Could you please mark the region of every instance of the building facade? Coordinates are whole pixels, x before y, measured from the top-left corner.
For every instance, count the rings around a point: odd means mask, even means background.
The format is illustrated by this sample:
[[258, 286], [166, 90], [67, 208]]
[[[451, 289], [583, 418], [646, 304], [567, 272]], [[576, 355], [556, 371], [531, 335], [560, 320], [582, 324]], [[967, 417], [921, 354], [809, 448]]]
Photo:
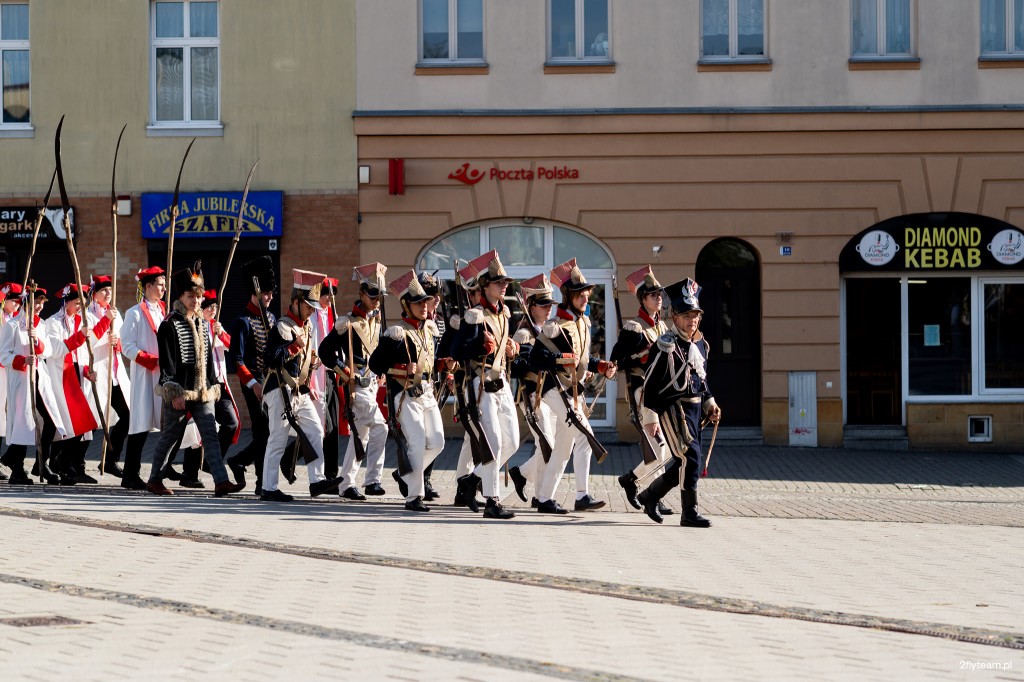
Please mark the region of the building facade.
[[[624, 2], [620, 0], [420, 0], [359, 0], [357, 8], [357, 96], [355, 120], [359, 164], [368, 174], [359, 190], [361, 259], [451, 272], [456, 261], [497, 247], [511, 275], [526, 277], [574, 255], [598, 288], [591, 311], [601, 351], [610, 349], [617, 327], [609, 293], [616, 290], [626, 317], [636, 313], [622, 280], [631, 270], [650, 262], [662, 283], [693, 275], [703, 286], [704, 328], [712, 345], [712, 386], [724, 410], [723, 424], [747, 428], [766, 443], [841, 446], [868, 432], [901, 438], [912, 447], [1018, 449], [1024, 440], [1024, 368], [1012, 324], [1024, 298], [1022, 263], [1024, 112], [1018, 90], [1024, 61], [1018, 6], [1006, 0], [826, 0], [814, 3], [730, 0]], [[598, 397], [593, 421], [630, 437], [621, 386], [611, 399]]]

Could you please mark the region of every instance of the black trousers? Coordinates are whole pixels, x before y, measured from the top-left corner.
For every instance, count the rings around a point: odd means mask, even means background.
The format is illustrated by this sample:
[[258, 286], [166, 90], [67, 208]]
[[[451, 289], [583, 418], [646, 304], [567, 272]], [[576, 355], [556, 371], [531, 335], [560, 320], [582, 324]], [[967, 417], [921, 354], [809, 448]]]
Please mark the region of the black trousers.
[[109, 463], [118, 463], [128, 434], [130, 412], [119, 385], [114, 385], [111, 397], [111, 408], [118, 417], [117, 425], [109, 429], [110, 438], [107, 445], [105, 461]]
[[262, 406], [254, 391], [246, 386], [242, 386], [241, 391], [249, 413], [251, 425], [252, 440], [248, 446], [230, 458], [232, 463], [244, 466], [254, 465], [257, 478], [262, 480], [264, 458], [269, 437], [269, 420], [263, 411]]
[[145, 431], [140, 433], [130, 434], [127, 436], [125, 452], [125, 459], [123, 467], [124, 476], [127, 480], [135, 477], [139, 477], [142, 455], [149, 432]]
[[324, 463], [324, 474], [329, 481], [338, 476], [339, 466], [339, 417], [340, 403], [333, 373], [328, 373], [327, 392], [325, 399], [325, 433], [323, 441]]
[[[224, 394], [223, 397], [214, 404], [215, 420], [219, 427], [218, 434], [218, 440], [222, 454], [226, 453], [232, 442], [235, 431], [238, 426], [238, 419], [232, 401]], [[202, 447], [195, 447], [185, 452], [183, 463], [183, 478], [189, 480], [198, 478], [199, 470], [202, 464]], [[181, 440], [179, 440], [175, 449], [180, 448]]]

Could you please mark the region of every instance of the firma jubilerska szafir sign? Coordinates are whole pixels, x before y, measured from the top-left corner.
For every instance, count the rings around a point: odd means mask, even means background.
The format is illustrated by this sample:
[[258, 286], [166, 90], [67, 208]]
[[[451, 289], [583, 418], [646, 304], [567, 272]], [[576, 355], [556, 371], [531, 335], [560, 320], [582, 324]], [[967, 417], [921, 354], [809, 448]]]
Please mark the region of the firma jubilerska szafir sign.
[[858, 234], [846, 244], [840, 256], [840, 269], [845, 272], [868, 271], [939, 271], [1024, 270], [1024, 232], [1011, 224], [983, 215], [949, 212], [904, 215], [884, 221]]
[[[175, 225], [175, 238], [193, 238], [234, 237], [243, 192], [179, 193], [178, 207], [179, 212]], [[283, 232], [283, 191], [250, 191], [247, 196], [241, 237], [281, 237]], [[141, 197], [141, 219], [142, 237], [149, 239], [168, 239], [172, 216], [171, 208], [173, 193], [143, 193]]]

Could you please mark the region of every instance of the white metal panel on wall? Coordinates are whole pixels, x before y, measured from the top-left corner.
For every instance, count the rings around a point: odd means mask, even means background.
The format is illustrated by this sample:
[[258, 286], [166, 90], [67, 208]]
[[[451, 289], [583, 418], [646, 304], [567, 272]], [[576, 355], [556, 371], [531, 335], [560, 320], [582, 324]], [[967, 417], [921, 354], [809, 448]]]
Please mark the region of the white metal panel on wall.
[[817, 447], [816, 376], [816, 372], [789, 372], [789, 445], [796, 446]]

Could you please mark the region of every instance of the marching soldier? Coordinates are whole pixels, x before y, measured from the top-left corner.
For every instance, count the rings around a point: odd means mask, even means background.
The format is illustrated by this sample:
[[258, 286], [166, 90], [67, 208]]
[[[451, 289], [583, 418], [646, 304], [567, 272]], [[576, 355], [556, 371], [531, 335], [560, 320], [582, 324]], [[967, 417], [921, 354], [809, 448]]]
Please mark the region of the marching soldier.
[[[0, 461], [11, 469], [9, 485], [28, 485], [34, 483], [23, 468], [28, 446], [36, 444], [36, 411], [42, 420], [42, 428], [52, 428], [62, 436], [65, 428], [59, 423], [60, 413], [48, 373], [41, 371], [42, 361], [51, 354], [44, 327], [39, 315], [47, 298], [45, 289], [37, 288], [34, 292], [34, 311], [24, 310], [0, 329], [0, 362], [7, 370], [7, 426], [5, 434], [9, 445]], [[48, 484], [58, 484], [59, 478], [44, 460], [42, 464], [42, 475]], [[28, 306], [28, 292], [23, 292], [22, 306]], [[33, 380], [35, 384], [34, 397], [32, 387]]]
[[[276, 322], [275, 316], [266, 309], [272, 301], [275, 284], [275, 275], [271, 258], [266, 255], [243, 264], [242, 270], [250, 298], [243, 313], [235, 320], [230, 337], [231, 341], [227, 358], [227, 369], [237, 375], [241, 388], [242, 397], [247, 407], [250, 419], [252, 440], [247, 447], [227, 460], [227, 465], [238, 483], [245, 483], [245, 470], [248, 465], [254, 465], [257, 479], [255, 493], [259, 497], [262, 492], [263, 464], [269, 435], [269, 421], [262, 408], [264, 393], [263, 386], [267, 376], [266, 353], [269, 334]], [[261, 313], [261, 303], [266, 315], [266, 321]]]
[[609, 379], [615, 377], [616, 367], [614, 363], [591, 356], [591, 323], [586, 311], [593, 285], [588, 283], [573, 258], [551, 270], [551, 282], [560, 287], [562, 299], [557, 308], [555, 318], [545, 322], [530, 357], [530, 366], [539, 376], [542, 371], [545, 378], [541, 383], [542, 399], [554, 413], [556, 424], [567, 424], [556, 430], [551, 457], [537, 493], [540, 513], [564, 514], [568, 512], [554, 498], [558, 483], [572, 454], [577, 490], [574, 508], [578, 512], [603, 508], [606, 503], [589, 496], [588, 485], [593, 433], [585, 413], [584, 380], [590, 372], [602, 373]]
[[[376, 496], [386, 494], [381, 484], [388, 427], [377, 401], [378, 390], [385, 380], [377, 375], [369, 368], [369, 359], [378, 346], [381, 332], [380, 311], [382, 288], [386, 267], [378, 262], [354, 268], [353, 279], [359, 279], [359, 297], [348, 314], [337, 318], [333, 329], [320, 345], [318, 351], [322, 362], [327, 366], [334, 367], [343, 381], [348, 380], [346, 412], [351, 416], [350, 429], [351, 433], [341, 466], [342, 481], [339, 488], [341, 497], [353, 500], [366, 500], [365, 495]], [[364, 494], [359, 492], [355, 480], [360, 462], [357, 458], [356, 439], [362, 444], [366, 469], [364, 480]]]
[[[435, 348], [435, 357], [443, 379], [446, 374], [448, 365], [451, 360], [450, 355], [442, 355], [438, 352], [440, 348], [440, 340], [443, 336], [447, 326], [443, 317], [438, 317], [438, 307], [441, 293], [440, 283], [435, 273], [422, 272], [418, 274], [419, 281], [424, 290], [431, 298], [427, 303], [427, 319], [433, 321], [438, 330], [438, 341]], [[424, 501], [429, 502], [441, 497], [431, 485], [431, 478], [434, 462], [432, 462], [424, 469]], [[438, 405], [439, 409], [444, 405]]]
[[399, 469], [408, 468], [408, 474], [395, 474], [409, 511], [427, 512], [430, 508], [423, 504], [424, 484], [423, 471], [444, 448], [444, 435], [440, 412], [434, 395], [431, 377], [435, 363], [436, 325], [427, 319], [427, 301], [431, 298], [422, 288], [413, 269], [388, 284], [389, 291], [400, 299], [403, 312], [401, 321], [387, 329], [370, 358], [370, 370], [376, 374], [386, 376], [389, 398], [388, 409], [400, 428], [399, 438], [404, 437], [408, 448], [404, 454], [399, 446]]
[[215, 482], [215, 496], [220, 497], [240, 491], [243, 486], [230, 481], [224, 463], [218, 438], [214, 404], [221, 399], [223, 388], [215, 373], [211, 337], [201, 311], [204, 288], [203, 278], [198, 262], [193, 269], [178, 270], [173, 276], [173, 285], [178, 295], [170, 314], [158, 327], [159, 384], [155, 390], [162, 398], [162, 431], [155, 448], [147, 490], [156, 495], [166, 496], [174, 494], [163, 483], [164, 464], [184, 435], [190, 417], [195, 424], [203, 441], [205, 455]]
[[[325, 433], [323, 440], [323, 447], [325, 460], [324, 467], [325, 478], [332, 479], [338, 476], [339, 442], [339, 416], [340, 408], [338, 392], [338, 383], [333, 364], [321, 362], [320, 366], [313, 372], [310, 385], [314, 396], [314, 404], [321, 418]], [[336, 312], [331, 305], [332, 296], [337, 296], [338, 279], [325, 277], [322, 283], [320, 301], [320, 309], [315, 311], [311, 317], [313, 335], [312, 342], [319, 355], [319, 347], [334, 327]]]
[[96, 483], [96, 479], [85, 473], [85, 446], [83, 436], [99, 427], [90, 382], [96, 381], [96, 374], [89, 366], [85, 347], [87, 334], [92, 334], [97, 339], [106, 335], [114, 317], [113, 311], [108, 309], [103, 317], [98, 321], [86, 311], [82, 311], [77, 284], [65, 285], [60, 294], [62, 307], [44, 323], [44, 328], [51, 351], [44, 365], [55, 393], [63, 431], [60, 442], [54, 446], [56, 430], [53, 424], [45, 426], [40, 438], [42, 453], [41, 462], [50, 459], [63, 484]]
[[659, 523], [664, 520], [658, 506], [662, 497], [679, 483], [682, 469], [682, 526], [707, 528], [712, 522], [698, 513], [696, 487], [698, 482], [702, 449], [701, 428], [702, 415], [712, 422], [720, 421], [721, 412], [707, 384], [707, 364], [709, 345], [698, 328], [703, 314], [698, 298], [701, 288], [690, 278], [665, 287], [670, 298], [673, 324], [669, 331], [657, 340], [655, 354], [646, 371], [643, 388], [643, 404], [657, 415], [659, 427], [667, 442], [672, 458], [662, 474], [637, 496], [649, 518]]
[[519, 448], [519, 427], [510, 386], [509, 361], [517, 355], [519, 345], [511, 339], [510, 312], [503, 299], [511, 278], [507, 276], [496, 251], [492, 250], [471, 262], [482, 292], [480, 304], [466, 312], [453, 347], [453, 357], [464, 365], [468, 381], [465, 386], [471, 407], [469, 416], [481, 437], [489, 446], [490, 452], [483, 453], [490, 459], [480, 462], [471, 473], [458, 479], [459, 490], [471, 511], [479, 511], [474, 495], [479, 481], [486, 501], [484, 518], [511, 519], [515, 514], [501, 505], [499, 494], [499, 468]]
[[121, 334], [124, 355], [130, 362], [130, 415], [121, 486], [129, 489], [146, 490], [146, 483], [140, 478], [141, 458], [148, 435], [151, 431], [159, 431], [162, 401], [156, 390], [159, 379], [159, 367], [157, 330], [166, 313], [163, 300], [166, 284], [165, 271], [157, 265], [149, 268], [139, 270], [136, 276], [139, 303], [126, 312]]
[[[20, 309], [20, 295], [22, 291], [22, 286], [14, 282], [9, 282], [0, 287], [0, 329], [19, 314]], [[0, 364], [0, 438], [5, 437], [7, 418], [7, 390], [6, 367]], [[7, 480], [6, 476], [0, 471], [0, 481]]]
[[[520, 283], [526, 306], [526, 315], [512, 339], [519, 344], [519, 352], [512, 362], [512, 374], [519, 382], [520, 388], [517, 402], [533, 435], [534, 447], [531, 457], [525, 464], [509, 468], [509, 473], [519, 497], [526, 502], [525, 488], [528, 482], [533, 481], [536, 489], [543, 478], [557, 426], [554, 414], [545, 402], [541, 400], [538, 391], [539, 375], [529, 367], [529, 359], [542, 327], [550, 316], [551, 309], [554, 304], [553, 289], [544, 272]], [[533, 508], [539, 507], [539, 501], [535, 495], [531, 500]]]
[[325, 275], [296, 269], [293, 273], [293, 288], [287, 314], [273, 326], [267, 341], [267, 377], [263, 400], [268, 410], [270, 432], [264, 462], [261, 501], [289, 502], [295, 499], [279, 490], [279, 467], [284, 456], [290, 429], [295, 429], [297, 444], [307, 465], [310, 497], [337, 492], [341, 478], [326, 479], [323, 472], [323, 425], [311, 398], [309, 385], [311, 374], [319, 364], [312, 338], [311, 314], [320, 308], [320, 291]]
[[[643, 460], [632, 470], [618, 477], [618, 481], [624, 490], [628, 502], [636, 509], [640, 509], [640, 504], [637, 500], [637, 481], [664, 464], [670, 455], [662, 437], [657, 422], [657, 416], [649, 409], [642, 406], [642, 390], [644, 374], [652, 356], [652, 345], [669, 330], [661, 316], [664, 289], [654, 276], [649, 264], [627, 276], [629, 291], [637, 297], [640, 307], [636, 318], [625, 322], [611, 353], [611, 359], [626, 373], [627, 381], [626, 390], [632, 392], [639, 414], [639, 418], [656, 458], [653, 462], [647, 463]], [[659, 502], [659, 510], [662, 515], [671, 515], [674, 510]]]
[[110, 374], [113, 373], [110, 400], [112, 415], [108, 424], [109, 440], [104, 461], [104, 472], [119, 478], [124, 474], [118, 464], [123, 446], [128, 433], [130, 414], [130, 382], [123, 358], [120, 338], [123, 322], [120, 312], [111, 305], [112, 281], [110, 276], [96, 275], [91, 279], [91, 303], [88, 309], [89, 314], [99, 320], [106, 318], [111, 311], [113, 316], [108, 333], [97, 337], [93, 344], [94, 358], [94, 370], [97, 376], [96, 385], [99, 390], [101, 409], [105, 409], [107, 401], [106, 392]]

